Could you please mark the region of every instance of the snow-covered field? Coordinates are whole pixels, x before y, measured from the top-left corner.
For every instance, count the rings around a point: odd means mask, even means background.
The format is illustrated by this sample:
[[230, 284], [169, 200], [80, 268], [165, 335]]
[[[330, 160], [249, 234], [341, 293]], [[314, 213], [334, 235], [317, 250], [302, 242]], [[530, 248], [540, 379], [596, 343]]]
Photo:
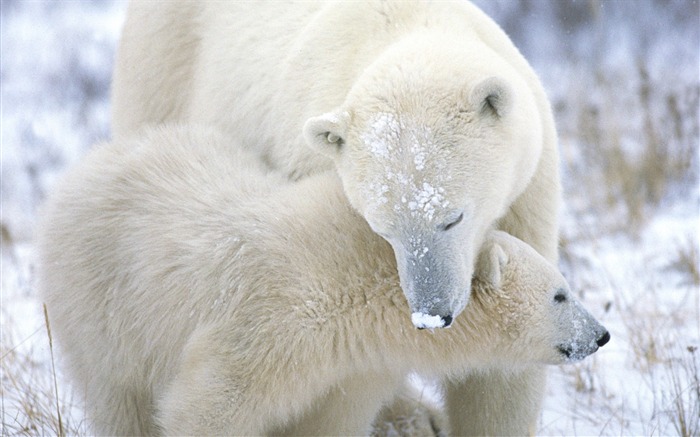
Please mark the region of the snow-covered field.
[[[698, 176], [700, 37], [700, 5], [697, 0], [528, 1], [480, 0], [476, 1], [507, 30], [541, 76], [554, 106], [560, 132], [566, 207], [562, 214], [562, 269], [585, 304], [612, 332], [612, 342], [580, 364], [553, 368], [538, 433], [545, 435], [700, 435], [700, 269], [699, 261], [700, 191]], [[61, 426], [70, 433], [90, 434], [81, 416], [80, 402], [60, 372], [60, 356], [54, 384], [51, 349], [42, 309], [33, 289], [32, 235], [39, 205], [60, 173], [81, 157], [93, 142], [109, 138], [109, 85], [114, 51], [126, 5], [119, 1], [37, 1], [1, 0], [1, 168], [0, 193], [2, 197], [1, 302], [2, 435], [58, 433], [57, 397], [60, 401]]]

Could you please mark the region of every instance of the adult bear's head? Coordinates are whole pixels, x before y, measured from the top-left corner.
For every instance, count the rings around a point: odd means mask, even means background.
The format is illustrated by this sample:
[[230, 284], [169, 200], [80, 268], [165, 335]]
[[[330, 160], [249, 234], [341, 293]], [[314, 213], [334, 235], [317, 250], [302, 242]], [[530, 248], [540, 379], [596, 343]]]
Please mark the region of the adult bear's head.
[[542, 135], [538, 111], [528, 87], [510, 65], [483, 46], [446, 49], [430, 35], [406, 39], [392, 46], [364, 71], [339, 108], [308, 120], [303, 128], [307, 143], [333, 159], [350, 202], [365, 218], [374, 231], [386, 239], [394, 249], [402, 287], [412, 312], [414, 325], [420, 328], [448, 326], [467, 304], [476, 255], [486, 233], [525, 189], [534, 173], [541, 153]]

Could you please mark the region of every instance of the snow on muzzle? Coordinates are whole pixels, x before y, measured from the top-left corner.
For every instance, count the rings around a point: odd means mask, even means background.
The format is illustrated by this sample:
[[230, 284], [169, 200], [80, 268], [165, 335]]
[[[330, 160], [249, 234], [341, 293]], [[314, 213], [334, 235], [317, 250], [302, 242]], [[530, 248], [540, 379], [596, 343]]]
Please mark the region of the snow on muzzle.
[[601, 324], [585, 309], [581, 303], [574, 299], [570, 299], [570, 311], [566, 313], [567, 323], [561, 325], [560, 329], [560, 333], [565, 335], [566, 340], [559, 343], [557, 347], [558, 352], [564, 357], [566, 362], [574, 362], [579, 361], [594, 353], [601, 347], [608, 343], [611, 337], [609, 331]]
[[449, 327], [455, 318], [465, 307], [469, 298], [472, 272], [471, 264], [448, 254], [457, 252], [451, 250], [448, 244], [446, 248], [439, 245], [422, 246], [412, 250], [404, 250], [405, 246], [392, 244], [396, 257], [401, 286], [410, 308], [412, 324], [420, 329], [428, 329]]

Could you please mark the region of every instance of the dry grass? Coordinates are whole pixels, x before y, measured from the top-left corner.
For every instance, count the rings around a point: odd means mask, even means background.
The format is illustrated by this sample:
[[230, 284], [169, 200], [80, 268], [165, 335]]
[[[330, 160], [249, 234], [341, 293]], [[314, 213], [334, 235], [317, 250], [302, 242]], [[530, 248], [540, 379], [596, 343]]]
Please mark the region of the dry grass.
[[698, 360], [698, 347], [690, 346], [685, 349], [689, 353], [676, 357], [670, 358], [669, 364], [671, 376], [671, 382], [670, 389], [666, 395], [667, 404], [671, 407], [670, 415], [673, 419], [673, 424], [679, 436], [688, 437], [700, 435], [700, 382]]
[[[598, 230], [605, 233], [624, 232], [637, 237], [662, 204], [673, 196], [689, 195], [698, 177], [698, 109], [700, 88], [697, 82], [676, 88], [656, 87], [650, 80], [648, 71], [643, 61], [638, 61], [636, 70], [627, 71], [624, 76], [599, 72], [571, 93], [569, 104], [575, 108], [562, 115], [562, 141], [565, 169], [570, 175], [568, 181], [576, 186], [569, 186], [572, 195], [587, 199], [578, 207], [594, 213], [599, 225]], [[590, 93], [590, 89], [597, 90], [595, 100]]]
[[[81, 417], [76, 417], [76, 411], [80, 411], [70, 389], [61, 387], [53, 362], [53, 349], [52, 340], [48, 324], [40, 327], [28, 337], [16, 342], [12, 321], [7, 314], [3, 314], [3, 326], [0, 353], [0, 368], [2, 372], [1, 414], [2, 418], [2, 436], [70, 435], [89, 435], [86, 425]], [[38, 346], [42, 343], [46, 343], [51, 356], [51, 363], [46, 363], [44, 351]]]
[[46, 304], [43, 304], [43, 308], [44, 320], [47, 332], [51, 362], [51, 373], [53, 381], [53, 384], [55, 399], [57, 430], [57, 435], [61, 437], [65, 436], [65, 429], [64, 431], [61, 412], [57, 378], [56, 373], [52, 334]]
[[[684, 284], [689, 286], [700, 287], [700, 261], [698, 245], [698, 241], [692, 238], [688, 238], [683, 242], [678, 243], [676, 258], [669, 261], [668, 266], [668, 270], [675, 271], [682, 275]], [[700, 308], [700, 301], [697, 301], [697, 307]]]

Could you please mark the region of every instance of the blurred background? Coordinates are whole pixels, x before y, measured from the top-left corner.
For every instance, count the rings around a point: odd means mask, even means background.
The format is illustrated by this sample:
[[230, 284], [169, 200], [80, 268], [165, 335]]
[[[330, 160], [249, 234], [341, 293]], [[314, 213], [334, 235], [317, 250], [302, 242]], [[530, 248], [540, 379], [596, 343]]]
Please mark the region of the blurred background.
[[[479, 5], [504, 28], [540, 76], [552, 102], [559, 131], [565, 206], [562, 211], [561, 268], [587, 307], [611, 330], [613, 339], [607, 347], [578, 365], [552, 368], [539, 435], [700, 435], [700, 269], [698, 253], [700, 217], [699, 153], [700, 39], [700, 4], [695, 0], [476, 0]], [[2, 435], [58, 433], [59, 427], [77, 435], [90, 433], [81, 416], [80, 397], [60, 375], [60, 350], [50, 348], [41, 306], [33, 291], [32, 235], [39, 207], [59, 176], [96, 142], [110, 139], [109, 90], [114, 54], [126, 8], [124, 1], [38, 1], [2, 0], [0, 11], [0, 179], [2, 248], [1, 269]], [[55, 354], [58, 370], [52, 371], [51, 354]]]

